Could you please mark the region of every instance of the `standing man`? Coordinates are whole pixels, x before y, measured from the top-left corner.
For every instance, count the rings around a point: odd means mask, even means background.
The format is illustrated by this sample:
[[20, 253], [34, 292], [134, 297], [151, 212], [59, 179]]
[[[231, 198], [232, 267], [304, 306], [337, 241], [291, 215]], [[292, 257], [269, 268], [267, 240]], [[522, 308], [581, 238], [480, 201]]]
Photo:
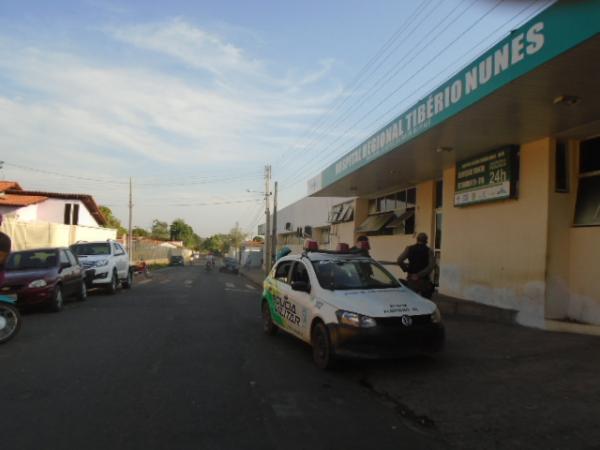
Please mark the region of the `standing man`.
[[434, 286], [431, 280], [431, 274], [435, 266], [435, 258], [432, 249], [427, 246], [428, 238], [424, 232], [417, 235], [417, 240], [416, 244], [406, 247], [402, 254], [397, 259], [398, 264], [407, 275], [407, 286], [412, 290], [424, 297], [430, 299], [434, 291]]

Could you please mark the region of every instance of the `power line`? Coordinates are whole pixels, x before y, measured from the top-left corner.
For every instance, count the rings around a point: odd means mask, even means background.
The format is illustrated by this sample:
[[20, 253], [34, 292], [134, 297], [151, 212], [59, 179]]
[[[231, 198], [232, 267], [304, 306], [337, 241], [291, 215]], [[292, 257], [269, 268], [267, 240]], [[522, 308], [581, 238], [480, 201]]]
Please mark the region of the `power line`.
[[[377, 53], [368, 60], [349, 84], [347, 88], [338, 95], [334, 100], [334, 104], [321, 114], [311, 126], [307, 136], [315, 133], [327, 123], [327, 117], [337, 109], [342, 107], [346, 102], [356, 91], [356, 86], [366, 73], [372, 71], [374, 75], [381, 66], [398, 47], [397, 46], [384, 58], [375, 66], [371, 66], [380, 56], [387, 52], [388, 48], [408, 29], [404, 26], [418, 17], [426, 6], [428, 6], [427, 0], [423, 0], [415, 10], [396, 30], [392, 35], [377, 52]], [[289, 149], [286, 153], [282, 154], [275, 164], [280, 165], [293, 154], [293, 149]], [[306, 148], [310, 142], [307, 137], [302, 147]], [[353, 91], [346, 93], [346, 91], [350, 89]]]
[[[411, 80], [417, 75], [433, 60], [476, 25], [500, 4], [504, 0], [499, 0], [495, 6], [473, 23], [470, 27], [465, 30], [453, 41], [431, 59], [416, 70], [409, 78], [398, 83], [399, 87], [393, 91], [381, 100], [357, 121], [349, 128], [332, 141], [327, 144], [321, 151], [322, 152], [330, 148], [342, 139], [344, 135], [351, 131], [369, 115], [390, 99], [393, 95], [403, 88], [405, 83]], [[396, 69], [401, 62], [403, 62], [413, 52], [411, 51], [404, 56], [396, 65], [388, 70], [384, 76], [378, 80], [378, 84], [381, 83], [374, 93], [377, 93], [403, 69], [403, 67]], [[413, 51], [417, 50], [408, 62], [412, 62], [419, 54], [418, 52], [435, 42], [456, 20], [456, 18], [441, 29], [428, 41], [423, 42], [421, 47], [414, 47]], [[370, 98], [363, 95], [363, 99], [354, 107], [352, 111], [361, 106]], [[448, 19], [454, 17], [451, 15], [444, 18], [433, 27], [434, 29], [438, 27]], [[478, 0], [473, 0], [462, 12], [473, 6]], [[300, 170], [309, 165], [311, 160], [309, 159]], [[341, 124], [341, 119], [347, 118], [347, 114], [336, 122]], [[463, 0], [459, 6], [466, 2]], [[460, 11], [456, 8], [455, 12]], [[390, 75], [395, 68], [396, 70]]]
[[[257, 178], [263, 175], [258, 172], [249, 172], [225, 178], [217, 176], [210, 178], [197, 181], [170, 182], [136, 183], [136, 186], [169, 187], [170, 186], [190, 186], [224, 182], [244, 179]], [[103, 184], [103, 186], [110, 185], [128, 185], [128, 181], [119, 181], [119, 179], [99, 178], [94, 178], [68, 174], [40, 169], [13, 163], [4, 162], [5, 165], [22, 170], [54, 176], [58, 177]]]
[[[371, 98], [373, 89], [375, 89], [375, 93], [379, 92], [380, 88], [386, 85], [396, 74], [405, 67], [402, 67], [390, 76], [389, 74], [396, 68], [412, 53], [418, 48], [414, 47], [410, 50], [386, 72], [367, 90], [361, 95], [359, 102], [352, 105], [344, 111], [323, 131], [304, 146], [304, 150], [308, 150], [309, 145], [318, 142], [318, 138], [326, 135], [334, 130], [353, 112]], [[415, 32], [418, 28], [428, 17], [426, 14], [420, 21], [413, 23], [408, 29], [410, 34]], [[432, 31], [451, 16], [445, 16], [439, 23], [431, 27]], [[435, 41], [441, 33], [440, 31], [436, 36], [424, 44], [427, 45]], [[380, 65], [388, 59], [389, 55], [381, 61]], [[434, 9], [440, 4], [442, 0], [435, 4]], [[463, 4], [467, 0], [462, 0], [459, 6]], [[418, 52], [414, 54], [418, 57]], [[473, 0], [474, 3], [479, 0]]]
[[[450, 68], [455, 66], [458, 64], [451, 63], [427, 81], [421, 85], [411, 94], [405, 97], [396, 104], [374, 120], [366, 127], [369, 128], [376, 123], [378, 125], [367, 135], [370, 136], [382, 127], [382, 124], [388, 123], [390, 119], [386, 118], [385, 120], [381, 121], [382, 118], [386, 117], [389, 113], [394, 112], [393, 118], [397, 116], [397, 108], [407, 100], [419, 94], [421, 89], [432, 81], [436, 79]], [[530, 4], [523, 8], [510, 19], [472, 47], [459, 58], [460, 59], [476, 48], [503, 27], [514, 20], [525, 11], [535, 4], [539, 0], [533, 0]], [[326, 167], [341, 156], [344, 153], [334, 152], [337, 150], [344, 149], [351, 140], [349, 140], [334, 149], [333, 156], [325, 160], [327, 162], [325, 166]], [[524, 19], [521, 23], [524, 23], [555, 1], [551, 1], [544, 4]], [[289, 188], [303, 180], [304, 179], [300, 179], [287, 187]], [[448, 79], [452, 79], [451, 75]], [[487, 49], [483, 52], [484, 54]]]
[[[501, 4], [505, 0], [498, 0], [494, 6], [487, 11], [466, 29], [459, 34], [456, 38], [451, 41], [443, 48], [412, 74], [404, 83], [408, 82], [415, 78], [421, 71], [425, 67], [438, 57], [486, 17]], [[382, 105], [391, 99], [393, 95], [400, 91], [405, 86], [401, 85], [394, 90], [385, 98], [380, 101], [349, 127], [341, 136], [349, 132], [359, 124]], [[296, 176], [292, 177], [289, 185], [284, 189], [288, 189], [302, 181], [304, 176], [301, 172], [307, 167], [312, 167], [311, 162], [314, 163], [317, 158], [312, 158], [307, 161], [300, 169], [296, 169]], [[337, 138], [320, 151], [326, 150], [341, 139]], [[390, 111], [388, 110], [386, 114]]]
[[[260, 203], [264, 200], [261, 199], [249, 199], [245, 200], [237, 200], [225, 201], [209, 202], [187, 203], [170, 203], [166, 206], [165, 203], [159, 204], [144, 204], [136, 203], [136, 206], [157, 207], [184, 207], [207, 206], [227, 205], [231, 204]], [[116, 207], [124, 207], [129, 205], [123, 204], [103, 204], [103, 206]]]

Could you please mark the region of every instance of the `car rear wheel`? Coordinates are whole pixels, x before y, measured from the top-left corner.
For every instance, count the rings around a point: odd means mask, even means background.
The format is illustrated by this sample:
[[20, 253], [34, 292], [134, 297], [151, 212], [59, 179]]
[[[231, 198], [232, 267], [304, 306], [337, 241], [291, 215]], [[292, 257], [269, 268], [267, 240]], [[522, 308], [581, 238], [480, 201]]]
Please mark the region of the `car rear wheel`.
[[277, 326], [273, 322], [269, 305], [267, 301], [263, 301], [262, 306], [263, 332], [268, 335], [272, 336], [276, 334], [278, 330]]
[[51, 305], [51, 310], [54, 312], [59, 312], [63, 309], [64, 303], [64, 299], [61, 287], [57, 286], [55, 289], [52, 302]]
[[316, 366], [320, 369], [330, 369], [334, 367], [335, 363], [335, 357], [330, 338], [328, 329], [322, 322], [318, 322], [313, 328], [311, 335], [311, 342], [313, 350], [313, 360]]
[[123, 281], [122, 285], [124, 289], [131, 289], [133, 282], [133, 277], [132, 272], [130, 269], [128, 272], [128, 275], [125, 281]]
[[85, 280], [82, 280], [80, 288], [78, 293], [77, 296], [78, 301], [85, 301], [87, 298], [87, 288]]
[[118, 284], [118, 277], [116, 271], [114, 271], [112, 275], [111, 281], [108, 287], [108, 293], [112, 295], [113, 295], [117, 292]]

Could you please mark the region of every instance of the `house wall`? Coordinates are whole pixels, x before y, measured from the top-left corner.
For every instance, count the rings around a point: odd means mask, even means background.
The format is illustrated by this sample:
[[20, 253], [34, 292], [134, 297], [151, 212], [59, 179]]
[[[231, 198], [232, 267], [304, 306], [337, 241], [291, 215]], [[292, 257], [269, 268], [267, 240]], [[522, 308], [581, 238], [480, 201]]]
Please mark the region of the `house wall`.
[[520, 158], [520, 182], [518, 199], [501, 201], [459, 208], [453, 206], [455, 182], [455, 167], [444, 171], [443, 239], [441, 253], [440, 293], [518, 311], [517, 321], [532, 326], [543, 326], [546, 289], [546, 254], [548, 235], [549, 172], [550, 138], [521, 145]]
[[81, 200], [60, 199], [50, 198], [49, 199], [37, 205], [37, 216], [35, 220], [63, 224], [64, 222], [64, 216], [65, 206], [67, 203], [74, 204], [79, 204], [79, 220], [78, 224], [84, 226], [98, 226], [98, 224]]
[[61, 224], [37, 221], [31, 222], [20, 221], [10, 217], [5, 219], [0, 227], [0, 230], [8, 235], [12, 241], [12, 250], [21, 250], [44, 247], [63, 247], [68, 246], [80, 240], [86, 240], [91, 241], [112, 239], [116, 239], [116, 230], [97, 227], [87, 227]]
[[0, 214], [5, 215], [10, 215], [16, 218], [21, 221], [35, 221], [37, 218], [38, 204], [34, 204], [23, 207], [0, 206]]

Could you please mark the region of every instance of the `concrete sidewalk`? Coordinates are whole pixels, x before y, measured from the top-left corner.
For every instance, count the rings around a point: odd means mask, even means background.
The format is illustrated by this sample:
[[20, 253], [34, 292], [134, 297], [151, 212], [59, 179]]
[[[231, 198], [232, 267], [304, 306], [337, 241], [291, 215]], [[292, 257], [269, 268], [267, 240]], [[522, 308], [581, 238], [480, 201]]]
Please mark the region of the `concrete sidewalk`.
[[[497, 316], [464, 306], [450, 309], [457, 300], [438, 297], [436, 301], [446, 313], [447, 345], [444, 352], [434, 357], [415, 357], [392, 361], [347, 361], [341, 366], [340, 376], [350, 377], [377, 396], [393, 404], [406, 421], [423, 432], [436, 434], [451, 447], [472, 449], [531, 448], [573, 449], [578, 448], [600, 448], [600, 344], [600, 337], [537, 330], [507, 323], [507, 317]], [[265, 273], [258, 270], [242, 274], [254, 283], [261, 285]]]

